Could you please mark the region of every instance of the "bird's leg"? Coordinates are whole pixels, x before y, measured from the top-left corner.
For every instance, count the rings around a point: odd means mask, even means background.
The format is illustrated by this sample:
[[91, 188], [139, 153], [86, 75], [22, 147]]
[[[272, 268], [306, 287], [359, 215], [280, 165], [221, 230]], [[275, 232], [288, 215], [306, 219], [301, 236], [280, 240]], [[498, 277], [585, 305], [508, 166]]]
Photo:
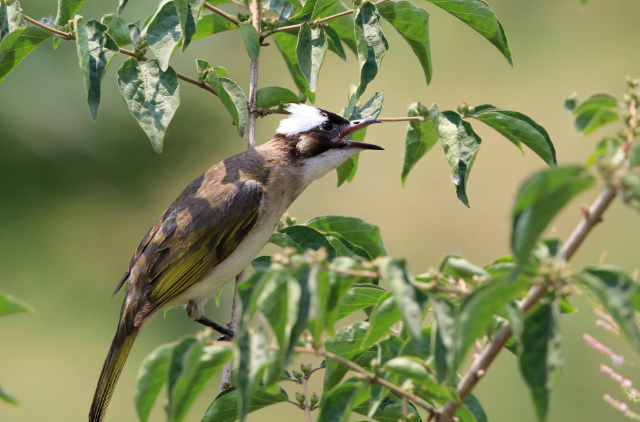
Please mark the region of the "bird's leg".
[[186, 310], [189, 317], [195, 321], [203, 325], [211, 328], [220, 333], [224, 336], [219, 338], [216, 340], [230, 341], [234, 336], [234, 332], [226, 328], [225, 328], [204, 316], [204, 309], [201, 303], [197, 301], [191, 300], [188, 304]]
[[201, 324], [211, 328], [220, 333], [224, 335], [216, 340], [225, 341], [231, 341], [234, 336], [234, 332], [225, 328], [211, 320], [203, 316], [199, 319], [195, 320], [197, 322], [201, 323]]

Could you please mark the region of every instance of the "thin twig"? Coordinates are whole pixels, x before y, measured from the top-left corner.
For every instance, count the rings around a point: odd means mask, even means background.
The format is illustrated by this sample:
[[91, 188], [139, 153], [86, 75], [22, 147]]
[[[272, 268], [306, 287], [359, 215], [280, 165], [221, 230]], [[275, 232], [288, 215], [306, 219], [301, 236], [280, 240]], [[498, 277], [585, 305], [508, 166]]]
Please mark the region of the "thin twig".
[[[66, 40], [76, 40], [76, 37], [71, 33], [67, 33], [50, 27], [32, 18], [21, 13], [23, 19], [39, 27], [57, 35]], [[182, 80], [204, 89], [217, 96], [212, 87], [199, 80], [189, 77], [180, 73], [176, 72], [177, 77]], [[136, 53], [132, 51], [123, 48], [119, 48], [119, 52], [134, 58], [136, 57]], [[140, 61], [147, 61], [148, 57], [142, 56], [137, 59]]]
[[238, 26], [240, 25], [240, 22], [236, 19], [214, 6], [213, 6], [207, 2], [204, 2], [204, 7], [215, 13], [219, 15]]
[[[299, 28], [304, 24], [296, 24], [298, 25], [293, 25], [277, 28], [267, 32], [260, 35], [260, 42], [262, 43], [263, 40], [274, 33], [279, 32], [294, 30]], [[353, 10], [349, 10], [327, 17], [316, 20], [312, 22], [308, 22], [309, 25], [312, 25], [321, 23], [344, 16], [351, 14], [353, 14]], [[373, 4], [378, 5], [390, 0], [381, 0]]]
[[380, 277], [377, 272], [362, 270], [356, 270], [345, 268], [340, 268], [333, 266], [328, 266], [327, 269], [332, 272], [353, 276], [367, 278], [378, 278]]
[[312, 422], [311, 415], [311, 411], [310, 398], [308, 394], [307, 382], [307, 378], [306, 376], [302, 377], [303, 392], [305, 396], [305, 400], [304, 409], [306, 417], [307, 422]]
[[[513, 333], [508, 323], [505, 323], [495, 336], [487, 345], [471, 366], [458, 385], [457, 390], [461, 402], [449, 401], [444, 405], [438, 418], [438, 422], [451, 422], [454, 416], [464, 401], [470, 394], [485, 373], [487, 369], [503, 348]], [[601, 221], [604, 212], [612, 202], [616, 195], [614, 190], [607, 188], [598, 197], [564, 244], [561, 251], [566, 260], [570, 260], [594, 226]], [[522, 311], [527, 312], [544, 297], [548, 289], [548, 284], [534, 285], [529, 291], [527, 295], [520, 305]]]
[[[257, 91], [259, 67], [259, 57], [256, 57], [256, 59], [251, 61], [248, 106], [249, 113], [248, 120], [247, 136], [248, 148], [254, 148], [256, 144], [255, 135], [255, 125], [257, 117], [258, 116], [256, 107], [257, 101]], [[252, 24], [258, 33], [260, 32], [261, 18], [261, 5], [259, 0], [251, 0], [250, 7], [251, 16], [252, 20]]]
[[413, 117], [408, 117], [388, 118], [377, 118], [377, 120], [384, 122], [392, 122], [411, 121], [425, 121], [429, 119], [422, 116], [411, 116]]
[[[237, 286], [244, 278], [244, 270], [236, 276], [234, 285], [232, 306], [230, 319], [228, 323], [228, 329], [236, 334], [237, 332], [237, 325], [239, 310], [239, 304], [237, 290]], [[233, 368], [233, 362], [232, 360], [227, 363], [223, 369], [219, 391], [220, 393], [230, 387], [232, 370]], [[217, 342], [220, 343], [226, 343], [232, 346], [232, 342], [226, 341], [228, 342]]]

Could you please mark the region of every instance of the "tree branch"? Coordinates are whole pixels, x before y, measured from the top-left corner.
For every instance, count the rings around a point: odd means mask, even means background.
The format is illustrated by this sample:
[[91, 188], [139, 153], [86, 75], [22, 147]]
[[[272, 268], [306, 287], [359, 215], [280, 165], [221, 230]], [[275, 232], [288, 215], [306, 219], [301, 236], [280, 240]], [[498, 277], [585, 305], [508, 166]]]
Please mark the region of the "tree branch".
[[[451, 422], [454, 416], [464, 401], [468, 397], [479, 381], [485, 374], [487, 369], [503, 348], [511, 336], [512, 331], [508, 323], [505, 324], [487, 345], [483, 351], [473, 363], [458, 385], [457, 390], [461, 402], [450, 401], [445, 404], [438, 418], [438, 422]], [[570, 260], [594, 226], [601, 222], [603, 213], [612, 202], [616, 195], [616, 191], [608, 188], [603, 191], [585, 214], [583, 218], [564, 244], [561, 251], [566, 260]], [[549, 286], [545, 284], [533, 286], [519, 306], [523, 312], [527, 312], [545, 296]]]
[[411, 121], [425, 121], [429, 119], [421, 116], [414, 116], [412, 117], [408, 117], [388, 118], [377, 118], [377, 120], [384, 122], [392, 122]]
[[225, 12], [212, 5], [205, 1], [204, 3], [204, 7], [215, 13], [219, 15], [238, 26], [241, 24], [238, 20], [229, 15]]
[[[26, 15], [21, 12], [21, 16], [24, 20], [52, 33], [67, 41], [76, 40], [76, 37], [71, 33], [64, 32], [50, 27]], [[199, 80], [189, 77], [180, 73], [176, 72], [177, 77], [182, 80], [204, 89], [217, 96], [212, 87]], [[119, 48], [119, 53], [136, 58], [136, 53], [132, 51], [123, 48]], [[147, 57], [143, 56], [138, 58], [139, 61], [148, 61]]]
[[[262, 44], [263, 40], [274, 33], [298, 29], [303, 25], [301, 24], [292, 25], [278, 28], [277, 28], [267, 32], [260, 35], [260, 43]], [[344, 16], [351, 14], [353, 14], [353, 10], [349, 10], [327, 17], [319, 19], [307, 23], [312, 25], [321, 23]], [[390, 0], [381, 0], [373, 4], [377, 5], [386, 2]]]
[[306, 417], [307, 422], [312, 422], [311, 415], [310, 397], [309, 397], [307, 385], [307, 378], [305, 375], [302, 379], [303, 391], [305, 396], [305, 400], [304, 409]]

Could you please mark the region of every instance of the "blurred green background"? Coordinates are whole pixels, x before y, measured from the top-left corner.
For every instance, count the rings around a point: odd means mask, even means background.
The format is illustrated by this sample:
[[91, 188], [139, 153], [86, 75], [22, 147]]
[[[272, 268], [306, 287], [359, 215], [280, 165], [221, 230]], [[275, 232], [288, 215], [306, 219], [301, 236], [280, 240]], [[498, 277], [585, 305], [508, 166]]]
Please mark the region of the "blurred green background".
[[[115, 73], [125, 57], [116, 57], [104, 79], [98, 123], [90, 118], [74, 43], [62, 42], [55, 51], [50, 40], [29, 56], [0, 86], [0, 288], [32, 304], [37, 312], [0, 319], [0, 382], [23, 402], [19, 408], [0, 404], [0, 422], [85, 421], [97, 378], [114, 332], [122, 295], [109, 299], [140, 239], [185, 185], [213, 164], [245, 148], [221, 103], [209, 93], [182, 82], [180, 106], [169, 128], [163, 155], [156, 155], [117, 91]], [[407, 45], [389, 25], [384, 27], [391, 47], [377, 79], [368, 87], [367, 98], [378, 90], [386, 94], [382, 117], [404, 116], [407, 102], [438, 103], [441, 109], [453, 109], [463, 101], [473, 105], [488, 103], [527, 114], [547, 129], [556, 147], [559, 164], [583, 162], [600, 137], [617, 129], [612, 125], [587, 138], [575, 131], [562, 101], [575, 90], [582, 99], [596, 90], [621, 94], [626, 74], [640, 78], [640, 2], [629, 0], [593, 0], [583, 9], [577, 0], [534, 2], [522, 0], [489, 0], [507, 33], [515, 65], [513, 69], [493, 46], [465, 25], [423, 0], [416, 1], [430, 12], [434, 78], [427, 88], [420, 66]], [[390, 123], [370, 128], [366, 140], [384, 146], [385, 152], [364, 152], [355, 181], [337, 189], [335, 172], [312, 185], [289, 211], [303, 221], [322, 214], [357, 216], [380, 225], [390, 255], [408, 258], [416, 275], [437, 264], [446, 253], [458, 252], [479, 265], [508, 253], [509, 207], [519, 182], [545, 164], [528, 150], [524, 158], [511, 143], [477, 121], [473, 123], [484, 142], [469, 182], [470, 210], [458, 202], [441, 146], [437, 146], [413, 169], [403, 190], [400, 183], [405, 123]], [[601, 399], [606, 391], [622, 400], [619, 387], [598, 369], [606, 359], [588, 348], [580, 337], [586, 330], [626, 356], [633, 356], [624, 342], [593, 326], [595, 318], [580, 299], [571, 299], [582, 311], [564, 317], [563, 328], [566, 362], [549, 421], [625, 419]], [[603, 251], [608, 251], [607, 260], [631, 271], [639, 265], [640, 219], [637, 212], [616, 203], [576, 256], [575, 264], [596, 263]], [[143, 357], [157, 346], [200, 329], [179, 309], [155, 320], [135, 344], [111, 404], [106, 421], [137, 421], [132, 399], [136, 372]], [[476, 391], [492, 422], [535, 421], [533, 409], [513, 355], [504, 352]], [[171, 63], [176, 70], [194, 77], [196, 57], [224, 67], [248, 91], [248, 58], [237, 30], [196, 41], [184, 55], [176, 54]], [[347, 64], [329, 52], [319, 80], [317, 106], [338, 112], [345, 104], [349, 85], [358, 81], [356, 57], [349, 53]], [[296, 89], [279, 54], [273, 45], [261, 51], [260, 87], [278, 85]], [[597, 189], [571, 203], [548, 231], [566, 237], [580, 218], [579, 205], [591, 203]], [[303, 420], [303, 413], [286, 403], [252, 415], [252, 421]], [[54, 0], [23, 0], [24, 13], [35, 18], [56, 15]], [[132, 1], [122, 15], [128, 22], [143, 18], [153, 11], [156, 1]], [[96, 19], [115, 10], [117, 1], [101, 2], [91, 0], [80, 10], [83, 16]], [[195, 404], [187, 420], [198, 422], [218, 390], [215, 382]], [[225, 290], [220, 308], [210, 303], [207, 316], [222, 323], [229, 315], [230, 289]], [[269, 140], [278, 124], [279, 115], [258, 121], [258, 144]], [[159, 404], [150, 419], [159, 422], [165, 418]], [[626, 376], [639, 380], [637, 371], [622, 370]]]

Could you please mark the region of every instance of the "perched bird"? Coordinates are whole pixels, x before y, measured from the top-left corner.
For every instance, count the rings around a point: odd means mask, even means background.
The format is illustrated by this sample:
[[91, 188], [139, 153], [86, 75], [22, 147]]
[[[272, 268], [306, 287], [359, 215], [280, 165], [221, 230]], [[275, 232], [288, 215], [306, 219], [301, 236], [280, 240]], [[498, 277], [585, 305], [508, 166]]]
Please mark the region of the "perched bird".
[[231, 157], [213, 166], [184, 189], [142, 240], [114, 294], [124, 285], [126, 291], [116, 333], [101, 372], [89, 414], [89, 422], [102, 421], [117, 381], [135, 339], [145, 325], [159, 310], [184, 305], [189, 317], [230, 337], [234, 334], [204, 316], [204, 306], [217, 290], [239, 273], [253, 260], [268, 241], [285, 211], [309, 184], [343, 163], [356, 152], [366, 149], [383, 150], [380, 146], [343, 139], [352, 132], [378, 121], [373, 119], [348, 120], [335, 114], [307, 105], [297, 104], [288, 106], [289, 117], [281, 121], [275, 135], [271, 141]]

